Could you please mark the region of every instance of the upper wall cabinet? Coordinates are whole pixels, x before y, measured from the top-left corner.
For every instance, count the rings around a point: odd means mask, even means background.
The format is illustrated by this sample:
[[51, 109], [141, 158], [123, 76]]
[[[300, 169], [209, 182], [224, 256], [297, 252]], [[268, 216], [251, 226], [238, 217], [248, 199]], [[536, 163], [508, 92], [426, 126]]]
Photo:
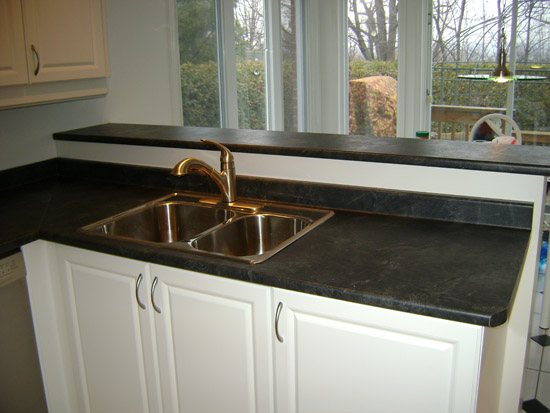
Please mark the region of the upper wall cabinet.
[[24, 35], [22, 11], [20, 0], [3, 0], [0, 4], [0, 86], [20, 84], [28, 83], [26, 54], [25, 51], [25, 37]]
[[38, 0], [1, 0], [0, 5], [0, 107], [19, 106], [57, 100], [63, 100], [106, 93], [105, 80], [108, 70], [104, 23], [104, 0], [60, 0], [53, 2], [46, 2]]

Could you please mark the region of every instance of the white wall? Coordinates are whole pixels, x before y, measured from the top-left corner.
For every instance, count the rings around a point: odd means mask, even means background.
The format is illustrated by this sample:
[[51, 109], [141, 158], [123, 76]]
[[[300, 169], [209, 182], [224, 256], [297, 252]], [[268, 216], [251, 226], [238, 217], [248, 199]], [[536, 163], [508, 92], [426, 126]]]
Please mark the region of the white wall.
[[106, 0], [108, 44], [111, 72], [108, 95], [104, 97], [14, 109], [0, 110], [0, 170], [7, 169], [51, 158], [57, 156], [56, 147], [50, 135], [55, 132], [109, 122], [146, 123], [151, 124], [181, 124], [181, 105], [178, 79], [171, 71], [179, 58], [169, 28], [169, 22], [173, 17], [170, 0]]
[[110, 54], [111, 75], [109, 85], [109, 93], [106, 99], [105, 108], [108, 121], [112, 122], [157, 124], [172, 125], [182, 124], [180, 84], [174, 69], [179, 61], [177, 46], [177, 33], [171, 33], [171, 28], [178, 29], [170, 20], [175, 18], [175, 0], [107, 0], [108, 41]]

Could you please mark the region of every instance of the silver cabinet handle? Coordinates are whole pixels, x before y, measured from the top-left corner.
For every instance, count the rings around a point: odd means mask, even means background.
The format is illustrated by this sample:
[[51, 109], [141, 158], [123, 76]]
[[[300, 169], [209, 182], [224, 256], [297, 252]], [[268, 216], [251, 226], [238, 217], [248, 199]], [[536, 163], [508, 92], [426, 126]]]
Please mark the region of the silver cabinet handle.
[[283, 305], [282, 302], [279, 302], [276, 310], [275, 317], [275, 333], [277, 340], [281, 343], [285, 342], [284, 341], [283, 337], [280, 335], [279, 330], [279, 320]]
[[145, 304], [140, 300], [139, 293], [140, 284], [141, 284], [143, 277], [144, 276], [140, 273], [136, 281], [135, 294], [136, 300], [138, 304], [141, 309], [145, 310], [146, 308]]
[[37, 63], [34, 71], [34, 75], [37, 76], [39, 74], [41, 66], [40, 61], [40, 57], [38, 52], [35, 46], [33, 45], [31, 45], [31, 49], [32, 51], [36, 57], [36, 59]]
[[160, 314], [161, 313], [161, 309], [159, 308], [155, 302], [154, 295], [157, 283], [158, 283], [158, 277], [154, 277], [151, 288], [151, 302], [153, 307], [156, 312]]

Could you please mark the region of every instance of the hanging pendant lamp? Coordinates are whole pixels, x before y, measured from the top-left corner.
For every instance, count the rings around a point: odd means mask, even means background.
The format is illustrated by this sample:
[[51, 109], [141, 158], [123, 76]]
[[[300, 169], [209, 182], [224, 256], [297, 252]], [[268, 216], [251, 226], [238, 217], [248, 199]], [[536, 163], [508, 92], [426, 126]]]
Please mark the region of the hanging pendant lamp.
[[506, 37], [505, 32], [504, 25], [503, 23], [499, 39], [497, 59], [497, 65], [495, 69], [492, 73], [489, 79], [494, 81], [498, 83], [505, 83], [514, 80], [514, 78], [509, 70], [506, 65]]

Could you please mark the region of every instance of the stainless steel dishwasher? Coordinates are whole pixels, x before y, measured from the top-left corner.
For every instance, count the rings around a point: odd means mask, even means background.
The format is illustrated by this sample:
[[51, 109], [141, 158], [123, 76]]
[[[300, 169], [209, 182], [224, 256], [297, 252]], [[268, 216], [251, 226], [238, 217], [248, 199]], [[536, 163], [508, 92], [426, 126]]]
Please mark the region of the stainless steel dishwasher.
[[22, 254], [17, 250], [8, 255], [0, 256], [0, 413], [47, 413], [47, 408], [39, 363], [26, 282], [26, 274]]

